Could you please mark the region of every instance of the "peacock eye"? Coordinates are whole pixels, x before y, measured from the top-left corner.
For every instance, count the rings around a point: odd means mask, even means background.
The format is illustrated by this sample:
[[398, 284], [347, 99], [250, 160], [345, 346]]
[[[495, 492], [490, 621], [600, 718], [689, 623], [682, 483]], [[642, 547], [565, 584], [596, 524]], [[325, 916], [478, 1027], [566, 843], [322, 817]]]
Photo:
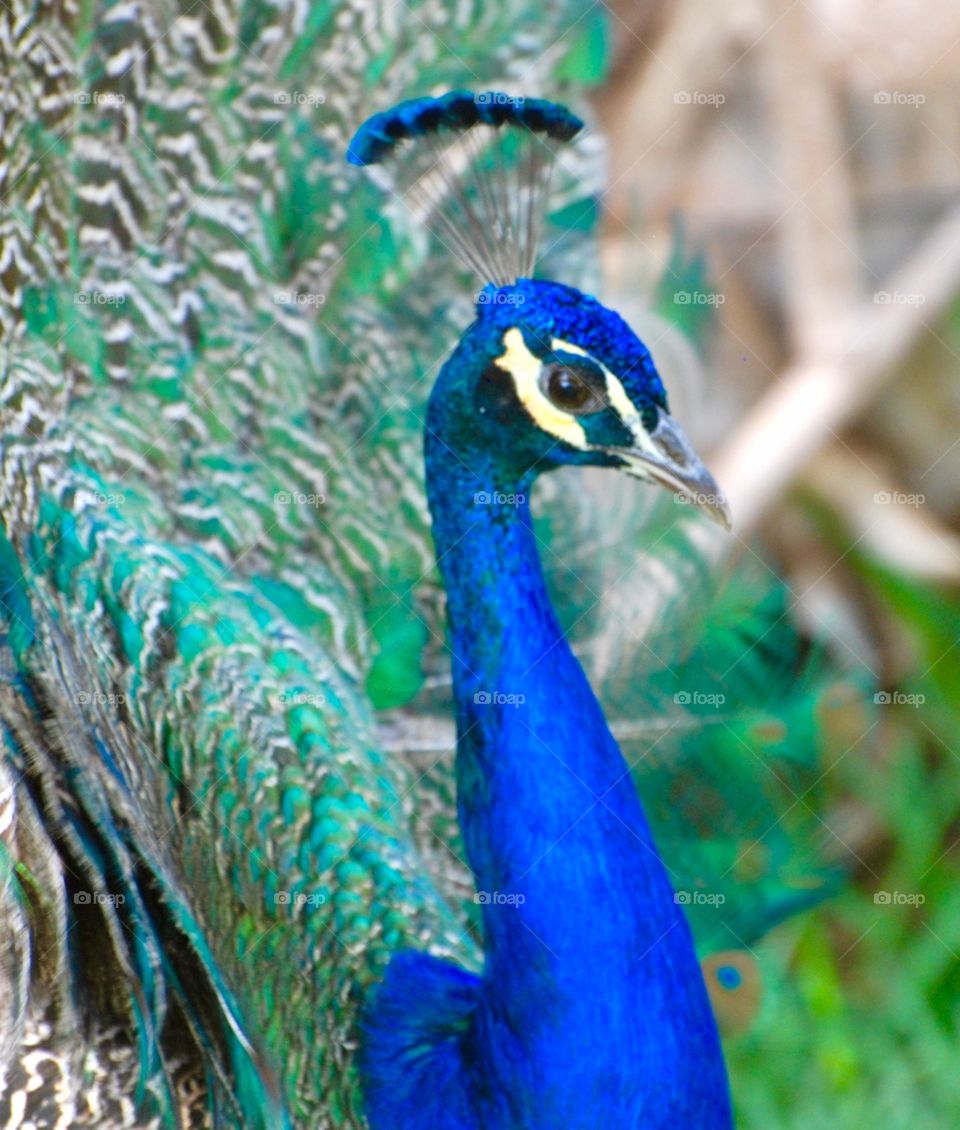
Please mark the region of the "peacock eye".
[[605, 382], [602, 375], [584, 367], [580, 368], [560, 364], [548, 367], [542, 387], [547, 396], [556, 407], [573, 414], [586, 415], [600, 410], [606, 405]]

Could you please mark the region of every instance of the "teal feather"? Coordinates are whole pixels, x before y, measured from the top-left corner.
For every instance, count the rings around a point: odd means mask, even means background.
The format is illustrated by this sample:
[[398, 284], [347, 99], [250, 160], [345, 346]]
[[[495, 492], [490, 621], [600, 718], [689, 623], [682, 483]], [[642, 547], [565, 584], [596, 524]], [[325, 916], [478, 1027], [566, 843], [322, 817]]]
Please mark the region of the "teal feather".
[[6, 534], [0, 530], [0, 616], [6, 628], [6, 639], [15, 660], [19, 662], [35, 639], [35, 626], [27, 583], [19, 557]]

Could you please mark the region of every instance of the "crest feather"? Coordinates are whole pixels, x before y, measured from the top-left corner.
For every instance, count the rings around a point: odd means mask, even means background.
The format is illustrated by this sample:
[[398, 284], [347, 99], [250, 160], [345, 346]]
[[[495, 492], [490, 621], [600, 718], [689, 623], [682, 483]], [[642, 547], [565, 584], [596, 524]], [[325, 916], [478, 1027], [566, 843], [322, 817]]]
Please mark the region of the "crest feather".
[[367, 119], [354, 136], [346, 153], [349, 163], [369, 167], [389, 163], [390, 171], [377, 178], [381, 187], [399, 197], [434, 234], [483, 281], [505, 286], [533, 273], [550, 179], [558, 147], [573, 140], [584, 129], [583, 121], [559, 103], [496, 92], [453, 91], [439, 97], [410, 99]]

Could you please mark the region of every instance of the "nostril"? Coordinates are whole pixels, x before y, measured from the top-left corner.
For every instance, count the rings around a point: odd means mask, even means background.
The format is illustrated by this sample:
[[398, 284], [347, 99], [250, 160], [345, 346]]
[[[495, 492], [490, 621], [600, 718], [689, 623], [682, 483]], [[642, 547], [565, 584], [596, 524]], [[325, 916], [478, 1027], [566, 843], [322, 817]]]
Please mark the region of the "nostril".
[[689, 465], [689, 453], [679, 444], [674, 436], [667, 432], [660, 435], [653, 436], [654, 441], [659, 450], [674, 464], [684, 468]]

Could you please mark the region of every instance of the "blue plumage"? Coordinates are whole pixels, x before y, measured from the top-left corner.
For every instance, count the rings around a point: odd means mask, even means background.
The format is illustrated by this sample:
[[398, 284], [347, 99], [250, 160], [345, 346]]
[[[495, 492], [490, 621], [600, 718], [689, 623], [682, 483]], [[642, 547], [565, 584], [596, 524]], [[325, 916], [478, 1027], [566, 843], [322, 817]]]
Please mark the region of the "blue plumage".
[[[458, 733], [457, 760], [458, 814], [482, 912], [485, 963], [480, 979], [422, 954], [396, 957], [368, 1009], [363, 1064], [372, 1130], [448, 1127], [589, 1130], [600, 1126], [721, 1130], [732, 1123], [719, 1039], [689, 929], [648, 829], [632, 779], [589, 684], [561, 631], [546, 593], [528, 501], [537, 474], [565, 464], [635, 465], [668, 422], [666, 396], [648, 351], [621, 319], [591, 297], [559, 284], [523, 278], [514, 286], [482, 294], [476, 320], [444, 367], [430, 398], [426, 426], [427, 485], [436, 549], [447, 592]], [[576, 393], [576, 379], [594, 383], [599, 370], [605, 387], [585, 400]], [[682, 472], [712, 486], [701, 466], [687, 460]], [[553, 375], [560, 370], [570, 378], [551, 403]]]
[[490, 285], [482, 291], [476, 306], [478, 321], [486, 334], [501, 333], [512, 324], [520, 324], [531, 351], [542, 357], [548, 352], [552, 338], [557, 336], [577, 341], [586, 352], [620, 377], [635, 405], [655, 416], [657, 408], [668, 409], [667, 393], [648, 349], [619, 314], [605, 307], [594, 297], [569, 286], [541, 279], [518, 279], [515, 284], [497, 289]]

